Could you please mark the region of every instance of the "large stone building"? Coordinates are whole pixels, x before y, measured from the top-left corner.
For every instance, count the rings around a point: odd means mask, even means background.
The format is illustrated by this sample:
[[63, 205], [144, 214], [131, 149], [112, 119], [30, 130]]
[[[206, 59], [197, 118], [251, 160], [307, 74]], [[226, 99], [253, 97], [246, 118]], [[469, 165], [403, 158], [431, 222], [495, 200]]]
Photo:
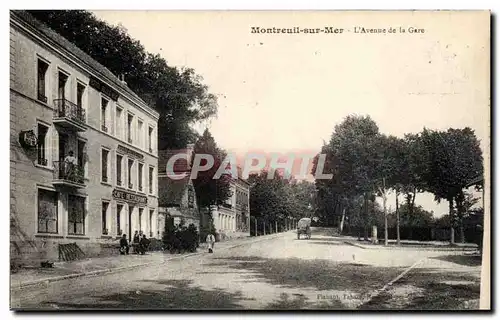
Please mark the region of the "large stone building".
[[118, 78], [68, 41], [24, 12], [12, 11], [10, 17], [10, 146], [11, 254], [14, 259], [58, 259], [59, 244], [76, 243], [88, 256], [99, 253], [104, 244], [114, 242], [122, 234], [130, 235], [137, 229], [152, 237], [160, 235], [157, 225], [158, 206], [157, 189], [157, 123], [159, 115], [130, 89], [122, 77]]

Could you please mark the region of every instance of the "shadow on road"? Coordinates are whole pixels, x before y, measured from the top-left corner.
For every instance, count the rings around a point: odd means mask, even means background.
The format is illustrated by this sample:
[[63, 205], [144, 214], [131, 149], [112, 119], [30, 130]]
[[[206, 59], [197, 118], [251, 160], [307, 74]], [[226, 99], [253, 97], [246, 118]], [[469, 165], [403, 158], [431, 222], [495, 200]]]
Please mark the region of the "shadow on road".
[[[390, 309], [397, 308], [403, 304], [405, 309], [416, 310], [454, 310], [467, 308], [464, 305], [469, 301], [479, 299], [480, 295], [480, 286], [479, 279], [468, 273], [462, 272], [452, 272], [429, 268], [424, 268], [412, 271], [405, 277], [396, 283], [392, 291], [385, 292], [371, 300], [371, 301], [361, 306], [361, 309], [369, 310]], [[399, 293], [396, 291], [404, 291], [404, 293]]]
[[145, 290], [129, 291], [117, 294], [94, 296], [91, 298], [96, 302], [88, 303], [70, 303], [46, 302], [39, 308], [60, 309], [88, 309], [92, 310], [105, 309], [117, 309], [121, 310], [125, 309], [144, 310], [158, 309], [162, 310], [167, 309], [210, 309], [240, 309], [243, 307], [237, 301], [246, 300], [240, 292], [234, 293], [230, 293], [220, 289], [214, 290], [205, 290], [193, 285], [191, 280], [143, 280], [140, 282], [152, 282], [165, 286], [164, 290]]
[[444, 256], [432, 257], [431, 259], [439, 260], [453, 263], [466, 266], [480, 266], [482, 263], [482, 257], [479, 255], [442, 255]]
[[280, 286], [292, 288], [314, 288], [318, 290], [348, 290], [361, 293], [365, 293], [371, 290], [380, 288], [392, 279], [402, 272], [403, 268], [389, 267], [377, 267], [366, 265], [351, 263], [342, 263], [325, 260], [309, 260], [294, 258], [273, 259], [251, 256], [243, 257], [219, 258], [214, 258], [220, 262], [206, 264], [210, 267], [218, 266], [228, 268], [235, 270], [240, 270], [243, 275], [248, 275], [248, 282], [260, 281]]

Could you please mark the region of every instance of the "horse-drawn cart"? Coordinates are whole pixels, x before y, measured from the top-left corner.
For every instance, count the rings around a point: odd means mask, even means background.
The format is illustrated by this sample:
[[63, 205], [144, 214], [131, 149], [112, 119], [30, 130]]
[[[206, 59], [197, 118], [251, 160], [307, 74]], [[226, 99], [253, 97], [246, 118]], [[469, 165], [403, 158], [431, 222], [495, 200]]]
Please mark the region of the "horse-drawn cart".
[[303, 218], [299, 220], [297, 226], [297, 239], [300, 239], [301, 234], [307, 235], [306, 236], [306, 238], [309, 239], [311, 238], [311, 218]]

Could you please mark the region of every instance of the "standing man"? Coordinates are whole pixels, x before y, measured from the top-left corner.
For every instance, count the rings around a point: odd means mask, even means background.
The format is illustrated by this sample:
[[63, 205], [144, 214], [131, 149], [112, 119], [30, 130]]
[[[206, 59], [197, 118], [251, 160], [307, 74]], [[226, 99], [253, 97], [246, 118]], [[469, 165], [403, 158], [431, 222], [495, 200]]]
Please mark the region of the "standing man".
[[66, 177], [70, 179], [72, 179], [74, 175], [76, 166], [77, 164], [77, 160], [75, 156], [74, 158], [74, 154], [73, 151], [69, 151], [69, 154], [65, 157], [64, 161], [65, 165], [65, 169]]
[[207, 236], [206, 241], [208, 244], [208, 251], [209, 253], [213, 253], [213, 250], [215, 242], [215, 236], [213, 234], [209, 233]]
[[137, 230], [136, 230], [133, 237], [133, 242], [132, 244], [134, 249], [134, 253], [136, 253], [137, 255], [139, 248], [140, 238]]

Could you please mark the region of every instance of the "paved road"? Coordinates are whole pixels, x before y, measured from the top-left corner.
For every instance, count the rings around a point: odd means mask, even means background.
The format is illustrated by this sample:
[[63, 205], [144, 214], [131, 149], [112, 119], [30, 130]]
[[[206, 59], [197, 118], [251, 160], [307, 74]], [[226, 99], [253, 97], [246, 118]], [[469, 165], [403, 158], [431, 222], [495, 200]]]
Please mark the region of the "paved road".
[[[38, 287], [11, 293], [11, 304], [12, 308], [31, 309], [81, 309], [260, 309], [339, 309], [354, 308], [359, 309], [400, 308], [425, 309], [429, 308], [452, 309], [460, 308], [469, 301], [479, 298], [479, 265], [456, 254], [415, 250], [367, 250], [345, 244], [340, 240], [318, 232], [309, 240], [296, 240], [296, 235], [290, 231], [274, 239], [183, 259], [141, 269], [112, 274], [61, 281]], [[374, 294], [405, 271], [405, 275], [385, 291]]]

